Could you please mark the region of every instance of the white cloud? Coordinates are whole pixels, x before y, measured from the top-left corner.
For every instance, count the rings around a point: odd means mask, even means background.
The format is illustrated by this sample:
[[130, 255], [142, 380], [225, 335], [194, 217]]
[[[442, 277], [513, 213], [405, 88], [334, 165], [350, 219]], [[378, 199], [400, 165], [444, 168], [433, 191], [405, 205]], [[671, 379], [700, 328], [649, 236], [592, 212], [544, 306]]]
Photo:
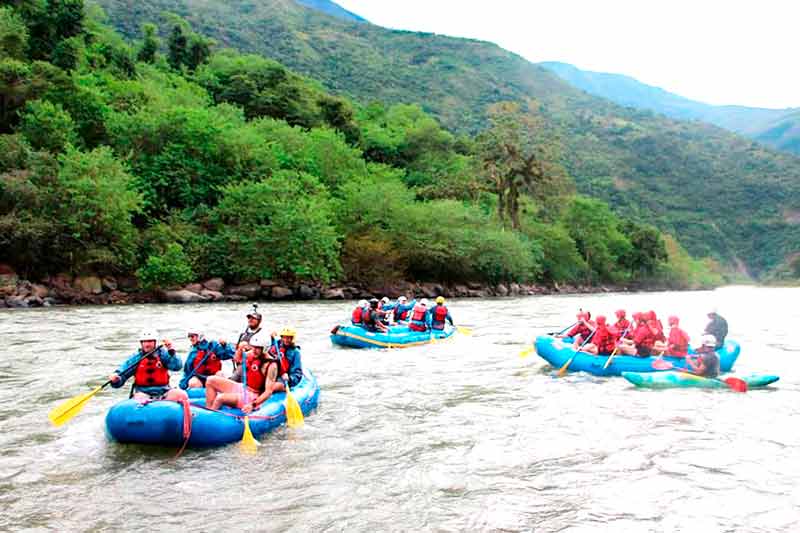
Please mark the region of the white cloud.
[[764, 107], [800, 107], [800, 70], [797, 57], [800, 2], [772, 0], [751, 1], [683, 0], [662, 1], [648, 0], [560, 0], [556, 1], [472, 0], [340, 0], [339, 4], [381, 26], [418, 31], [425, 31], [491, 41], [532, 61], [559, 60], [589, 70], [622, 73], [690, 98], [716, 104], [734, 104]]

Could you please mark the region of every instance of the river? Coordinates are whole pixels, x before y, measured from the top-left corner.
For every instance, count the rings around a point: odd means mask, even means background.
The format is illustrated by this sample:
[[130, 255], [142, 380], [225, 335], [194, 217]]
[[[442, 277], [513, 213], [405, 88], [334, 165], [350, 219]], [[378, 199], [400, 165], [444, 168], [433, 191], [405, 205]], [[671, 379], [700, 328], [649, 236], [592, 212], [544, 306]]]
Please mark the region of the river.
[[[51, 428], [45, 415], [58, 402], [101, 382], [136, 346], [137, 332], [154, 325], [186, 355], [186, 328], [203, 327], [209, 337], [235, 339], [249, 307], [240, 304], [156, 305], [0, 310], [3, 365], [0, 374], [0, 531], [67, 531], [142, 530], [169, 531], [575, 531], [800, 531], [800, 390], [799, 289], [729, 287], [715, 291], [558, 296], [448, 301], [456, 324], [474, 327], [474, 334], [426, 347], [389, 351], [335, 349], [327, 337], [331, 327], [350, 313], [352, 302], [266, 303], [261, 306], [268, 329], [291, 323], [297, 327], [305, 367], [317, 374], [322, 390], [319, 408], [299, 431], [282, 428], [264, 437], [258, 455], [243, 455], [235, 445], [213, 450], [188, 450], [174, 461], [175, 450], [115, 444], [104, 436], [104, 414], [112, 404], [126, 397], [127, 389], [102, 391], [65, 427]], [[662, 318], [675, 312], [695, 341], [706, 322], [705, 312], [714, 304], [730, 323], [730, 337], [743, 345], [736, 371], [778, 373], [782, 379], [769, 389], [740, 394], [716, 390], [638, 390], [620, 378], [603, 379], [576, 373], [560, 379], [536, 354], [522, 360], [517, 353], [537, 335], [570, 324], [578, 307], [613, 316], [615, 309], [655, 309]]]

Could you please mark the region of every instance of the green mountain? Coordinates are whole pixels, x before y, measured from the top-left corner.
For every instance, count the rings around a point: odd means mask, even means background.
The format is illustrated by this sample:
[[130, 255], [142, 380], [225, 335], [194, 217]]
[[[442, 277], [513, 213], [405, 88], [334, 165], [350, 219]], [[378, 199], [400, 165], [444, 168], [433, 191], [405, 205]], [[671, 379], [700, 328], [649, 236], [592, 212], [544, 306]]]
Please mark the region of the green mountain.
[[454, 132], [477, 132], [486, 126], [486, 106], [511, 99], [536, 109], [543, 119], [542, 132], [561, 143], [564, 164], [580, 191], [608, 201], [616, 210], [651, 222], [676, 236], [696, 257], [710, 255], [757, 276], [781, 263], [788, 255], [800, 249], [800, 227], [796, 215], [800, 210], [800, 158], [775, 151], [711, 125], [669, 119], [651, 112], [624, 107], [576, 89], [546, 69], [490, 43], [424, 33], [390, 30], [369, 24], [344, 21], [301, 6], [290, 0], [141, 0], [134, 4], [121, 0], [99, 0], [115, 26], [129, 37], [139, 38], [142, 22], [163, 22], [162, 13], [169, 10], [186, 18], [195, 30], [214, 38], [220, 46], [259, 53], [276, 59], [299, 72], [321, 81], [330, 91], [350, 96], [362, 104], [374, 100], [418, 103]]
[[559, 62], [544, 62], [539, 64], [555, 73], [570, 84], [590, 94], [603, 97], [621, 105], [658, 112], [672, 118], [701, 120], [741, 134], [778, 149], [800, 154], [800, 108], [781, 109], [754, 108], [743, 106], [716, 106], [691, 100], [659, 88], [645, 84], [631, 77], [623, 75], [582, 70], [572, 65]]

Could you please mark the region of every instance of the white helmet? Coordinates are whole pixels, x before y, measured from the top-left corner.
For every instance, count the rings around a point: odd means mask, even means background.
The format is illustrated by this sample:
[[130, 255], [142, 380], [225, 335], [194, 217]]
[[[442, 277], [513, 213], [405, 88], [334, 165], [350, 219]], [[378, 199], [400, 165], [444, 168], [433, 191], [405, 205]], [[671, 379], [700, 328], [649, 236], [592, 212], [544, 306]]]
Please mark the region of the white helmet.
[[407, 301], [407, 300], [406, 296], [399, 296], [398, 298], [398, 302], [403, 303]]
[[429, 302], [428, 301], [426, 298], [424, 298], [420, 301], [420, 305], [425, 306], [427, 307]]
[[367, 300], [363, 299], [358, 301], [358, 307], [364, 307], [368, 306], [368, 304]]
[[391, 300], [387, 297], [385, 295], [382, 299], [381, 297], [381, 302], [384, 303], [384, 304], [389, 302]]
[[200, 332], [198, 328], [193, 328], [195, 329], [190, 329], [186, 332], [188, 336], [193, 335], [197, 335], [199, 339], [203, 339], [204, 337], [204, 333]]
[[248, 342], [249, 345], [253, 347], [259, 347], [263, 349], [266, 345], [266, 335], [261, 332], [258, 332], [252, 336]]
[[702, 346], [706, 346], [715, 347], [717, 343], [717, 340], [715, 336], [710, 334], [706, 334], [701, 337], [701, 344]]
[[159, 336], [157, 331], [153, 329], [146, 329], [141, 332], [138, 339], [141, 343], [143, 341], [150, 340], [157, 341]]

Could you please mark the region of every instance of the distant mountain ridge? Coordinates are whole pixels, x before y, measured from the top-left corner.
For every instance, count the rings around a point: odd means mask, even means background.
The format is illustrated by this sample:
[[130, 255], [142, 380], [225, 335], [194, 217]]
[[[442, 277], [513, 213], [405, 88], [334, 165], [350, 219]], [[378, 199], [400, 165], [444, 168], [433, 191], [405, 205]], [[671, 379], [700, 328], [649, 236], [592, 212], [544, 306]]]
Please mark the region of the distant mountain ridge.
[[300, 4], [304, 6], [327, 14], [342, 20], [360, 22], [368, 22], [366, 19], [345, 9], [334, 2], [327, 0], [295, 0]]
[[800, 108], [772, 109], [741, 106], [716, 106], [692, 100], [651, 85], [646, 84], [626, 75], [582, 70], [570, 64], [559, 62], [544, 62], [538, 63], [574, 86], [590, 94], [608, 99], [618, 104], [639, 109], [651, 110], [673, 118], [705, 121], [726, 129], [749, 137], [774, 148], [800, 154]]

